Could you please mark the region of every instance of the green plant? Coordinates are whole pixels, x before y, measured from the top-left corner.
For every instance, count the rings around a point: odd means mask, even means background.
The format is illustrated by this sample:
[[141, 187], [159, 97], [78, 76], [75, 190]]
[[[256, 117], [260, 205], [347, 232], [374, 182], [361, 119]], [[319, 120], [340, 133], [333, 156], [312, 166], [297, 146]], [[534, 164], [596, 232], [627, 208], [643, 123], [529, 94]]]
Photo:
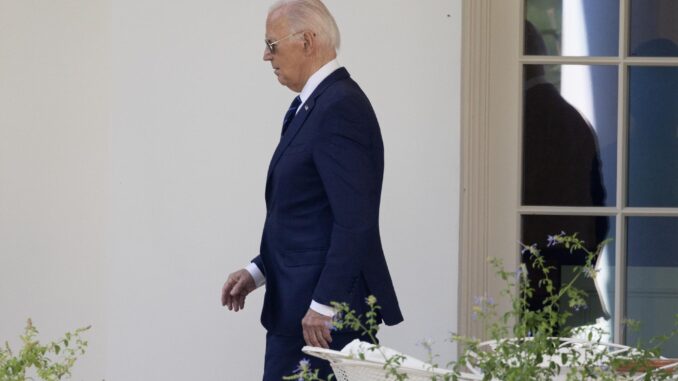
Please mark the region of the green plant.
[[[493, 258], [489, 260], [497, 275], [505, 285], [499, 296], [509, 304], [507, 311], [500, 311], [493, 297], [486, 295], [476, 297], [473, 309], [473, 319], [485, 328], [487, 337], [492, 340], [483, 343], [477, 339], [454, 334], [448, 341], [459, 344], [461, 354], [457, 360], [449, 363], [450, 373], [445, 375], [431, 373], [430, 380], [459, 380], [470, 367], [479, 370], [484, 380], [520, 381], [535, 380], [621, 380], [641, 376], [643, 380], [664, 380], [674, 376], [668, 371], [654, 369], [667, 363], [657, 361], [663, 343], [678, 334], [677, 328], [662, 337], [652, 339], [650, 348], [629, 350], [611, 354], [606, 343], [601, 342], [604, 332], [595, 328], [586, 333], [587, 341], [565, 339], [579, 333], [577, 329], [566, 326], [572, 310], [586, 307], [586, 292], [575, 287], [576, 281], [582, 277], [594, 278], [596, 274], [595, 261], [608, 241], [602, 242], [593, 252], [587, 249], [584, 242], [576, 234], [570, 235], [562, 232], [548, 237], [548, 246], [561, 246], [573, 253], [582, 251], [586, 259], [584, 264], [575, 268], [571, 280], [557, 289], [550, 277], [554, 268], [547, 265], [537, 245], [522, 245], [522, 252], [530, 266], [523, 264], [515, 271], [507, 271], [500, 260]], [[364, 334], [374, 340], [377, 331], [376, 312], [379, 307], [374, 296], [366, 300], [370, 310], [364, 318], [358, 315], [345, 304], [334, 304], [340, 313], [335, 325], [339, 328], [349, 327]], [[384, 359], [386, 379], [405, 380], [408, 375], [399, 369], [404, 357], [399, 355]], [[298, 372], [286, 380], [313, 381], [322, 381], [306, 362], [306, 367], [300, 365]], [[537, 287], [545, 290], [546, 294], [539, 309], [531, 310], [528, 301], [533, 297]], [[541, 275], [537, 284], [531, 284], [528, 269]], [[431, 362], [436, 357], [431, 351], [430, 345], [426, 344]], [[630, 327], [638, 322], [627, 321]], [[678, 315], [675, 322], [678, 328]], [[376, 345], [371, 350], [380, 348]]]
[[79, 356], [84, 354], [88, 343], [80, 337], [83, 332], [87, 331], [90, 327], [81, 328], [65, 334], [63, 338], [46, 344], [41, 344], [37, 338], [39, 332], [29, 318], [21, 339], [24, 346], [15, 354], [6, 341], [4, 348], [0, 348], [0, 381], [22, 381], [31, 380], [31, 372], [35, 372], [40, 379], [47, 381], [55, 381], [67, 378], [71, 375], [70, 371]]
[[[548, 266], [537, 245], [522, 245], [522, 252], [527, 258], [531, 271], [536, 271], [542, 275], [536, 285], [530, 283], [527, 275], [528, 267], [523, 265], [515, 271], [507, 271], [498, 259], [490, 259], [493, 268], [505, 285], [499, 296], [511, 303], [508, 311], [499, 314], [497, 305], [491, 297], [478, 297], [473, 310], [476, 320], [487, 328], [487, 334], [492, 341], [483, 346], [479, 340], [453, 334], [452, 340], [461, 344], [461, 356], [454, 365], [454, 370], [457, 375], [467, 366], [472, 366], [482, 371], [484, 381], [494, 379], [508, 381], [565, 379], [570, 380], [619, 380], [644, 374], [644, 380], [663, 380], [672, 376], [669, 372], [653, 370], [653, 359], [659, 356], [661, 344], [678, 333], [676, 329], [664, 337], [656, 339], [652, 348], [634, 349], [613, 356], [601, 340], [605, 332], [595, 328], [585, 333], [587, 338], [585, 342], [565, 339], [579, 333], [577, 329], [566, 326], [573, 309], [586, 308], [586, 293], [574, 286], [577, 280], [582, 277], [594, 278], [598, 274], [593, 264], [608, 241], [603, 242], [593, 251], [588, 250], [576, 234], [570, 235], [562, 233], [548, 237], [548, 246], [560, 245], [572, 253], [579, 251], [585, 254], [585, 263], [575, 268], [573, 278], [557, 289], [549, 276], [554, 269]], [[539, 310], [531, 310], [527, 302], [534, 294], [536, 286], [542, 288], [547, 292]]]

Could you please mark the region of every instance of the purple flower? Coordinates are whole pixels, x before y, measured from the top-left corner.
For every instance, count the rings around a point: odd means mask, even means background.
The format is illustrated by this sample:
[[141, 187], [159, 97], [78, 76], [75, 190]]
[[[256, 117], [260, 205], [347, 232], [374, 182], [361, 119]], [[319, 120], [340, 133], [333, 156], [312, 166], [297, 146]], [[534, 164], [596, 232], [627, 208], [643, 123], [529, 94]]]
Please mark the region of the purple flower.
[[537, 255], [539, 252], [536, 244], [533, 244], [529, 246], [525, 245], [521, 243], [521, 244], [523, 247], [522, 251], [521, 249], [521, 254], [525, 254], [529, 252], [530, 253], [534, 255]]
[[[296, 368], [294, 372], [306, 372], [309, 370], [310, 366], [310, 360], [303, 358], [303, 359], [299, 361], [298, 367]], [[299, 378], [302, 379], [304, 378]]]
[[547, 247], [551, 247], [554, 246], [558, 244], [557, 235], [548, 235], [547, 240]]
[[429, 350], [433, 347], [434, 343], [434, 341], [430, 338], [426, 338], [417, 343], [417, 345], [420, 345]]
[[591, 279], [595, 279], [596, 275], [600, 271], [591, 267], [584, 267], [583, 272], [584, 276]]
[[562, 231], [558, 234], [552, 235], [548, 235], [547, 240], [547, 247], [557, 246], [556, 245], [562, 242], [562, 237], [563, 237], [567, 234], [563, 231]]
[[525, 264], [521, 264], [520, 267], [517, 268], [514, 274], [516, 283], [522, 279], [526, 279], [527, 277], [527, 268]]
[[473, 304], [477, 306], [490, 305], [494, 305], [495, 303], [493, 297], [489, 296], [476, 296], [475, 295]]
[[585, 310], [589, 308], [588, 307], [586, 303], [582, 302], [574, 305], [573, 304], [573, 309], [577, 312], [583, 309]]
[[488, 306], [494, 306], [496, 301], [490, 296], [475, 296], [472, 309], [472, 320], [477, 320], [480, 314], [485, 315], [488, 310]]

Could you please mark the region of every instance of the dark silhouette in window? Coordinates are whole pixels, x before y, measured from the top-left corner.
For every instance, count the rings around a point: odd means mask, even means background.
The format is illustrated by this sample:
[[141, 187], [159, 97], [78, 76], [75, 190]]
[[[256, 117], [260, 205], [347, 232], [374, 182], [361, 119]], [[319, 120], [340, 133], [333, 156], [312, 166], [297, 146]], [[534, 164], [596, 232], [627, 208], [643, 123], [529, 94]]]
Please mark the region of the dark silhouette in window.
[[[582, 114], [562, 97], [558, 88], [546, 80], [544, 65], [524, 65], [524, 106], [522, 180], [522, 204], [533, 206], [604, 206], [606, 195], [602, 177], [600, 156], [595, 132]], [[569, 234], [576, 233], [585, 241], [588, 249], [593, 251], [605, 239], [609, 228], [608, 218], [597, 216], [572, 216], [528, 215], [522, 217], [522, 241], [526, 244], [538, 243], [547, 264], [555, 269], [549, 274], [558, 292], [564, 279], [568, 279], [571, 273], [565, 266], [579, 266], [584, 264], [586, 259], [584, 254], [573, 254], [561, 247], [546, 247], [546, 237], [564, 231]], [[609, 317], [609, 312], [600, 300], [592, 279], [580, 286], [589, 291], [588, 308], [574, 313], [569, 324], [575, 326], [592, 323], [600, 316]], [[542, 37], [530, 22], [525, 23], [525, 55], [545, 55], [545, 47]], [[529, 307], [534, 310], [540, 309], [547, 294], [543, 288], [536, 287], [542, 275], [527, 266], [531, 285], [537, 289]]]

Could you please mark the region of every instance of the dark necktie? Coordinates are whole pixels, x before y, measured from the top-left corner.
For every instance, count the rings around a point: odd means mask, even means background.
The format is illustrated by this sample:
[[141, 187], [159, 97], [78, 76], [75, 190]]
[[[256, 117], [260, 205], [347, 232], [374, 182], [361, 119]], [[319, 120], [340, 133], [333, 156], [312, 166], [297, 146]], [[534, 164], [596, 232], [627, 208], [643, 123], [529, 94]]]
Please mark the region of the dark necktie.
[[301, 99], [298, 95], [297, 97], [295, 97], [290, 106], [290, 107], [285, 115], [283, 122], [282, 132], [281, 135], [284, 135], [286, 130], [293, 119], [296, 113], [297, 108], [298, 108], [301, 103]]

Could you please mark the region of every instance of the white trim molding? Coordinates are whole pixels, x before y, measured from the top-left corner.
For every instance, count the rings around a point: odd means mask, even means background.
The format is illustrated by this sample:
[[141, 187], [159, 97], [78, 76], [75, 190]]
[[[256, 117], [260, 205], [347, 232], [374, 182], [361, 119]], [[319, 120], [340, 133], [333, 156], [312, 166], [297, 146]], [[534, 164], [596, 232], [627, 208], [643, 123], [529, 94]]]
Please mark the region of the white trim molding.
[[[461, 159], [461, 212], [459, 276], [459, 333], [468, 336], [483, 337], [484, 326], [473, 322], [471, 318], [474, 298], [478, 296], [492, 296], [496, 298], [504, 287], [498, 280], [488, 262], [489, 257], [500, 258], [508, 268], [517, 265], [519, 259], [517, 239], [519, 231], [519, 221], [517, 208], [519, 196], [520, 105], [522, 93], [520, 85], [519, 42], [521, 18], [520, 0], [464, 0], [463, 5], [462, 64]], [[500, 311], [509, 307], [500, 301]]]
[[462, 7], [462, 80], [461, 132], [461, 213], [459, 271], [459, 334], [477, 337], [482, 336], [481, 327], [472, 324], [471, 316], [474, 296], [487, 294], [488, 223], [489, 185], [489, 112], [490, 74], [489, 70], [490, 48], [490, 14], [491, 0], [464, 0]]

